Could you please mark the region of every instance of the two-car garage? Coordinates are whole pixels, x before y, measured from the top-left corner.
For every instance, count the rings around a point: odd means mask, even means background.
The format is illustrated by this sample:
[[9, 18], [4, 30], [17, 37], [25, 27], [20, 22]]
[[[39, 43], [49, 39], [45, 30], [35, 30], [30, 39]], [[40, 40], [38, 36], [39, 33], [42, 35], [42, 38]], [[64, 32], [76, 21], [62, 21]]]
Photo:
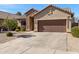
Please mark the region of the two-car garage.
[[66, 32], [66, 20], [62, 19], [63, 20], [39, 20], [38, 23], [38, 32]]
[[64, 9], [54, 6], [50, 5], [48, 6], [34, 15], [33, 18], [34, 16], [34, 31], [39, 32], [71, 32], [71, 28], [72, 24], [73, 13], [71, 13], [70, 9], [66, 9], [68, 10]]

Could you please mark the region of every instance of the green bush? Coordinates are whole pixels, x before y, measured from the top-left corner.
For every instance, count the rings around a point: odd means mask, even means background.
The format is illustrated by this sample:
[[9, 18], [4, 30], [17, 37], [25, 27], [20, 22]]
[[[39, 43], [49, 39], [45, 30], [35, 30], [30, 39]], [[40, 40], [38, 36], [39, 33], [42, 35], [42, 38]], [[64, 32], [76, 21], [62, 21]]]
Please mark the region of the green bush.
[[72, 28], [71, 31], [72, 35], [75, 37], [79, 37], [79, 27], [76, 26]]
[[17, 26], [17, 24], [18, 24], [16, 20], [12, 19], [5, 19], [4, 23], [3, 24], [4, 27], [8, 28], [8, 30], [15, 30]]
[[21, 31], [26, 31], [26, 30], [25, 26], [22, 26], [21, 29]]
[[5, 35], [7, 35], [9, 37], [13, 36], [13, 33], [9, 32]]

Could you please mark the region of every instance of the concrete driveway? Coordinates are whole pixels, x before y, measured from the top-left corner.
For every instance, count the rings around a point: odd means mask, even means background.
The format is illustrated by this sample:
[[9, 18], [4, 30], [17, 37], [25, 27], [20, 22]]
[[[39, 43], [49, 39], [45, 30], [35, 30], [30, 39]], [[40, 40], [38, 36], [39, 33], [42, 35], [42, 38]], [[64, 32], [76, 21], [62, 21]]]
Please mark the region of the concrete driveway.
[[67, 33], [52, 32], [27, 32], [23, 34], [26, 34], [24, 35], [20, 35], [17, 39], [9, 41], [3, 44], [0, 44], [0, 53], [13, 53], [11, 54], [15, 53], [19, 54], [23, 54], [26, 53], [24, 54], [33, 53], [31, 54], [38, 53], [54, 53], [52, 54], [61, 53], [73, 53], [71, 52], [65, 52], [68, 50], [67, 37]]

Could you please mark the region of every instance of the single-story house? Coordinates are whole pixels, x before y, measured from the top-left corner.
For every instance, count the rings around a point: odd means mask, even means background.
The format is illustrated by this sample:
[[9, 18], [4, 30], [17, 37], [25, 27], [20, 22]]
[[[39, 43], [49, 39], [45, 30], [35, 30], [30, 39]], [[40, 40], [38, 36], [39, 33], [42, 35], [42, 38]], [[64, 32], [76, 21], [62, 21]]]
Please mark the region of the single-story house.
[[27, 31], [31, 31], [44, 32], [71, 32], [71, 28], [73, 21], [73, 16], [74, 16], [70, 9], [68, 8], [60, 8], [56, 6], [50, 5], [48, 6], [42, 10], [40, 11], [37, 10], [33, 8], [26, 12], [25, 13], [23, 16], [21, 16], [14, 14], [9, 13], [0, 11], [0, 21], [2, 21], [6, 19], [6, 18], [10, 19], [14, 19], [17, 20], [18, 24], [18, 26], [25, 26]]
[[25, 13], [26, 17], [26, 28], [28, 31], [32, 31], [43, 32], [71, 32], [71, 27], [73, 20], [73, 14], [69, 8], [60, 8], [56, 6], [50, 5], [48, 6], [42, 10], [40, 11], [37, 10], [33, 8], [28, 11]]

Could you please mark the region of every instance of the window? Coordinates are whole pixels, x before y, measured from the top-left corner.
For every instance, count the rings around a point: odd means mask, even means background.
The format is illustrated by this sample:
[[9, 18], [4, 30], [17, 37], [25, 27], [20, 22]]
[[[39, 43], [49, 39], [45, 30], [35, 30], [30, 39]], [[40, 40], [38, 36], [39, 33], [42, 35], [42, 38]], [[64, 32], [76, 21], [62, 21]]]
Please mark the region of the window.
[[21, 25], [26, 25], [26, 21], [24, 20], [22, 20], [21, 23]]

